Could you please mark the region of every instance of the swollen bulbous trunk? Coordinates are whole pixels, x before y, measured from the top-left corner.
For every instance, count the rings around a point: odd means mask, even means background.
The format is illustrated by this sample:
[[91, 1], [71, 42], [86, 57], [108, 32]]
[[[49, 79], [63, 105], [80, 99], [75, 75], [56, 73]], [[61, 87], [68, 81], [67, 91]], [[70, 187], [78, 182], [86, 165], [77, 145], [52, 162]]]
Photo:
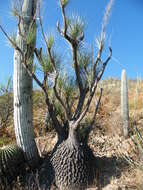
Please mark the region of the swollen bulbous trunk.
[[86, 189], [91, 182], [92, 184], [92, 181], [94, 177], [94, 166], [93, 168], [94, 161], [94, 157], [92, 152], [88, 146], [79, 142], [77, 132], [72, 128], [70, 128], [68, 138], [59, 145], [57, 149], [52, 156], [51, 161], [52, 164], [55, 177], [55, 181], [57, 186], [60, 190], [77, 190]]
[[123, 133], [125, 137], [128, 137], [129, 129], [129, 115], [128, 100], [128, 86], [127, 82], [126, 71], [124, 70], [122, 71], [121, 80], [121, 114], [123, 126]]
[[[38, 164], [39, 158], [38, 152], [34, 138], [33, 126], [32, 121], [33, 117], [32, 116], [32, 78], [31, 78], [22, 64], [22, 57], [19, 51], [15, 50], [14, 55], [14, 74], [13, 78], [14, 100], [14, 122], [17, 145], [21, 147], [25, 154], [25, 157], [27, 161], [31, 167], [35, 167]], [[20, 24], [20, 31], [18, 28], [17, 37], [17, 45], [18, 45], [24, 54], [27, 49], [27, 43], [25, 35], [28, 31], [34, 14], [35, 6], [34, 8], [35, 2], [35, 0], [24, 0], [23, 9], [22, 7], [23, 18], [22, 22]], [[29, 57], [29, 59], [33, 60], [33, 50], [35, 45], [35, 41], [34, 39], [34, 43], [30, 44], [31, 48], [27, 53]], [[36, 40], [36, 36], [35, 34], [35, 38]], [[28, 66], [31, 67], [32, 70], [32, 66]]]

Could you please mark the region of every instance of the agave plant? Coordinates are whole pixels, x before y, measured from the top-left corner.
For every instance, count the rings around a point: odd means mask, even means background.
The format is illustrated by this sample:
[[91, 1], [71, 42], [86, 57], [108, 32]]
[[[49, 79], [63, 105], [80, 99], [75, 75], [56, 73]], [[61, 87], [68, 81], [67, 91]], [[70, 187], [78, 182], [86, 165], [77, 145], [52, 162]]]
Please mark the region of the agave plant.
[[9, 184], [19, 175], [22, 170], [23, 172], [24, 164], [24, 155], [21, 149], [16, 145], [7, 145], [9, 146], [5, 146], [0, 149], [0, 184]]

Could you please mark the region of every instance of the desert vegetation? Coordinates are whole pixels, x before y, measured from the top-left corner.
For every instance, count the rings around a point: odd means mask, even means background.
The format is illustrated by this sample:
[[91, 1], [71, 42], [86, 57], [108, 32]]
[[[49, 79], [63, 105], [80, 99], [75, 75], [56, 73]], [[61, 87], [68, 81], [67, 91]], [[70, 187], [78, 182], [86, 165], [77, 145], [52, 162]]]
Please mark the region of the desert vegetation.
[[[143, 157], [142, 116], [142, 80], [137, 79], [136, 81], [127, 80], [125, 69], [123, 70], [121, 79], [116, 79], [112, 78], [105, 80], [101, 80], [107, 65], [110, 61], [112, 57], [112, 48], [108, 46], [109, 52], [109, 56], [103, 58], [102, 54], [105, 48], [106, 39], [105, 34], [113, 2], [114, 1], [110, 0], [105, 10], [100, 34], [96, 41], [96, 46], [88, 50], [84, 45], [85, 36], [84, 29], [84, 22], [79, 16], [71, 17], [67, 17], [67, 12], [68, 0], [59, 0], [61, 13], [62, 23], [57, 22], [57, 29], [59, 36], [67, 45], [71, 54], [71, 58], [67, 61], [71, 63], [74, 76], [69, 75], [69, 72], [63, 71], [62, 65], [62, 61], [54, 46], [56, 42], [52, 34], [45, 35], [41, 14], [41, 1], [31, 0], [24, 0], [24, 2], [20, 1], [19, 6], [14, 5], [13, 9], [13, 13], [18, 22], [16, 36], [10, 36], [0, 24], [1, 31], [8, 40], [14, 49], [14, 67], [13, 90], [11, 90], [11, 80], [9, 80], [6, 87], [1, 86], [0, 106], [0, 119], [1, 123], [0, 134], [1, 139], [0, 144], [0, 175], [1, 189], [51, 189], [68, 190], [101, 189], [105, 190], [110, 189], [136, 189], [141, 190], [142, 186], [143, 167], [142, 162]], [[46, 54], [43, 50], [43, 46], [39, 48], [36, 47], [36, 30], [37, 14], [41, 33], [45, 44]], [[37, 90], [32, 88], [32, 81], [35, 81], [38, 87]], [[42, 80], [37, 73], [37, 70], [42, 73]], [[37, 61], [35, 65], [34, 59], [34, 55]]]
[[[143, 174], [142, 167], [142, 132], [143, 114], [141, 104], [143, 103], [142, 98], [142, 89], [143, 85], [142, 81], [134, 80], [128, 80], [129, 120], [129, 137], [125, 138], [123, 134], [122, 120], [120, 111], [121, 107], [120, 98], [121, 83], [120, 79], [108, 79], [101, 81], [100, 85], [103, 89], [103, 93], [95, 123], [93, 129], [90, 133], [88, 143], [95, 157], [98, 164], [97, 171], [98, 175], [96, 175], [94, 183], [92, 187], [94, 189], [114, 189], [133, 189], [142, 190], [142, 178]], [[57, 141], [57, 137], [56, 133], [54, 129], [47, 129], [45, 125], [46, 109], [46, 105], [44, 100], [44, 96], [42, 92], [38, 90], [34, 90], [33, 95], [33, 124], [36, 141], [40, 156], [43, 158], [46, 156], [50, 155]], [[16, 142], [13, 124], [12, 114], [6, 126], [0, 129], [1, 139], [1, 147], [5, 146], [9, 144], [15, 144]], [[87, 117], [89, 119], [91, 114], [95, 107], [96, 97], [94, 96], [89, 113]], [[21, 189], [23, 184], [20, 183], [18, 177], [16, 183], [14, 180], [13, 188], [17, 189]], [[34, 178], [37, 180], [36, 184], [39, 184], [39, 177], [38, 179], [39, 174], [35, 173]], [[29, 173], [27, 168], [27, 172], [24, 173], [24, 176], [28, 176], [27, 182], [29, 179]], [[23, 187], [26, 189], [30, 188], [28, 184]], [[138, 85], [138, 94], [136, 94], [136, 88]], [[134, 98], [138, 95], [138, 101]], [[0, 98], [2, 99], [5, 97], [1, 96]], [[112, 96], [109, 95], [112, 93]], [[85, 120], [87, 122], [89, 121]]]

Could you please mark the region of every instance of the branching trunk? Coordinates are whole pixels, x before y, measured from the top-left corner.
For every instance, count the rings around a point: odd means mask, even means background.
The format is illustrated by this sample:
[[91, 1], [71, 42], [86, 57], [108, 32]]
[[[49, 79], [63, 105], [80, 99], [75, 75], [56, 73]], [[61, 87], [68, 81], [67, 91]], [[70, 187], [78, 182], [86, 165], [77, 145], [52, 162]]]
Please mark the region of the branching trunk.
[[[56, 184], [59, 189], [71, 190], [85, 189], [94, 175], [94, 170], [92, 164], [94, 157], [92, 152], [89, 148], [87, 142], [82, 143], [79, 139], [81, 123], [88, 111], [97, 88], [98, 83], [102, 76], [106, 67], [112, 56], [112, 49], [109, 47], [110, 54], [106, 60], [102, 62], [102, 53], [104, 48], [105, 36], [105, 31], [110, 11], [112, 6], [113, 0], [110, 0], [105, 12], [100, 39], [97, 39], [98, 51], [93, 65], [92, 66], [89, 58], [88, 60], [85, 53], [81, 62], [78, 56], [80, 52], [80, 47], [84, 39], [84, 34], [83, 25], [79, 18], [75, 20], [69, 19], [66, 15], [65, 8], [68, 3], [68, 0], [59, 0], [63, 19], [63, 28], [61, 28], [59, 23], [57, 23], [57, 28], [64, 40], [68, 42], [72, 51], [72, 60], [74, 68], [77, 87], [78, 87], [77, 100], [73, 105], [69, 106], [69, 102], [66, 96], [67, 94], [67, 88], [63, 88], [63, 84], [64, 80], [59, 84], [58, 85], [59, 73], [56, 60], [52, 52], [53, 39], [45, 35], [40, 14], [40, 0], [39, 1], [39, 21], [43, 38], [47, 47], [48, 57], [50, 61], [50, 69], [43, 69], [44, 78], [42, 83], [38, 78], [35, 73], [32, 73], [26, 62], [27, 54], [27, 46], [25, 49], [25, 42], [21, 35], [18, 34], [19, 45], [18, 46], [11, 40], [0, 24], [0, 28], [4, 34], [12, 44], [17, 51], [15, 51], [14, 86], [15, 95], [14, 99], [15, 113], [14, 112], [15, 120], [15, 126], [18, 144], [22, 147], [26, 154], [28, 160], [32, 159], [37, 156], [37, 151], [34, 140], [33, 135], [31, 115], [32, 111], [31, 104], [31, 91], [32, 86], [31, 77], [36, 81], [43, 91], [45, 95], [45, 99], [50, 117], [50, 118], [58, 136], [58, 142], [53, 151], [51, 158], [51, 164]], [[49, 74], [54, 74], [53, 85], [53, 91], [56, 99], [60, 106], [59, 111], [57, 108], [57, 104], [52, 101], [48, 92], [50, 86], [48, 85], [47, 78]], [[39, 50], [35, 48], [35, 54], [41, 66], [44, 64], [42, 54], [42, 48]], [[102, 93], [102, 90], [94, 113], [93, 114], [93, 121], [91, 124], [95, 121], [95, 117], [98, 109]], [[65, 96], [62, 97], [58, 88], [59, 85], [59, 89], [63, 89]], [[24, 20], [28, 26], [28, 22], [29, 15], [26, 15], [27, 20]], [[71, 89], [69, 97], [75, 96]], [[30, 11], [29, 5], [24, 13]], [[59, 114], [64, 112], [64, 118]], [[33, 2], [31, 1], [25, 0], [25, 2]], [[21, 32], [24, 30], [21, 26]], [[27, 75], [27, 70], [28, 72], [31, 75]], [[89, 131], [90, 131], [90, 127], [88, 125]], [[87, 137], [89, 132], [87, 131]], [[20, 65], [19, 63], [23, 61]]]
[[71, 126], [69, 130], [69, 134], [68, 138], [59, 145], [56, 152], [52, 155], [51, 162], [54, 168], [56, 185], [57, 185], [60, 190], [64, 189], [65, 190], [82, 190], [86, 189], [89, 185], [93, 183], [93, 181], [95, 173], [94, 160], [94, 155], [86, 143], [86, 145], [79, 142], [78, 135], [77, 131], [75, 130], [74, 126]]
[[[30, 166], [34, 167], [37, 165], [39, 158], [38, 152], [34, 138], [33, 126], [32, 121], [32, 77], [28, 74], [26, 69], [23, 67], [22, 62], [23, 60], [21, 55], [19, 51], [15, 49], [14, 56], [14, 74], [13, 78], [14, 96], [14, 121], [15, 131], [17, 143], [23, 150], [25, 153], [26, 160], [27, 160]], [[36, 9], [34, 0], [25, 0], [22, 9], [23, 16], [23, 20], [21, 20], [20, 27], [20, 31], [18, 28], [17, 39], [17, 43], [21, 50], [26, 53], [25, 51], [27, 46], [27, 44], [26, 39], [23, 37], [26, 31], [27, 33], [35, 13], [34, 10]], [[28, 53], [29, 58], [33, 59], [33, 50], [35, 45], [35, 41], [33, 44], [30, 44], [30, 49]], [[19, 33], [21, 32], [22, 34]]]

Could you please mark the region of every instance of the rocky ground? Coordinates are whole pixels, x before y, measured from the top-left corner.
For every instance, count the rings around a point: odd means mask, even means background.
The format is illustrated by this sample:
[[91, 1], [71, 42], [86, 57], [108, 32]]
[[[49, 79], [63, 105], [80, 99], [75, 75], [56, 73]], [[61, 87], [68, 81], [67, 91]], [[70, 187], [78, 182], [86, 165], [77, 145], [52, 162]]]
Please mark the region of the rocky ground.
[[[95, 178], [95, 185], [87, 190], [143, 190], [143, 170], [139, 169], [142, 161], [138, 150], [132, 139], [135, 135], [134, 136], [133, 129], [135, 124], [142, 132], [143, 120], [143, 82], [138, 87], [138, 92], [136, 89], [137, 85], [136, 81], [130, 82], [129, 85], [129, 99], [130, 121], [130, 137], [126, 139], [123, 137], [122, 130], [122, 124], [120, 116], [120, 81], [110, 81], [105, 81], [102, 85], [107, 88], [103, 88], [103, 95], [100, 107], [95, 124], [93, 130], [90, 135], [89, 140], [89, 145], [93, 151], [96, 158], [97, 168], [97, 172]], [[34, 125], [36, 138], [36, 142], [41, 156], [45, 155], [52, 150], [57, 140], [56, 134], [52, 131], [53, 132], [45, 132], [44, 122], [45, 118], [46, 109], [43, 103], [43, 99], [40, 93], [36, 91], [36, 95], [34, 97]], [[0, 128], [0, 136], [1, 138], [0, 145], [6, 144], [12, 141], [15, 141], [13, 126], [12, 122], [9, 121], [11, 127], [6, 127], [4, 130]], [[94, 100], [91, 107], [91, 113], [95, 106]]]
[[[143, 188], [142, 186], [143, 184], [142, 182], [143, 172], [142, 172], [134, 166], [131, 166], [127, 158], [135, 160], [137, 155], [135, 154], [134, 150], [135, 146], [131, 139], [125, 139], [122, 137], [116, 136], [112, 136], [102, 135], [98, 132], [94, 133], [94, 130], [90, 135], [90, 139], [89, 144], [94, 153], [96, 157], [98, 167], [97, 169], [97, 173], [95, 179], [95, 185], [91, 188], [88, 190], [142, 190]], [[57, 138], [54, 134], [49, 134], [46, 136], [41, 138], [41, 137], [36, 140], [37, 143], [40, 151], [43, 156], [46, 152], [51, 150], [55, 143]]]

